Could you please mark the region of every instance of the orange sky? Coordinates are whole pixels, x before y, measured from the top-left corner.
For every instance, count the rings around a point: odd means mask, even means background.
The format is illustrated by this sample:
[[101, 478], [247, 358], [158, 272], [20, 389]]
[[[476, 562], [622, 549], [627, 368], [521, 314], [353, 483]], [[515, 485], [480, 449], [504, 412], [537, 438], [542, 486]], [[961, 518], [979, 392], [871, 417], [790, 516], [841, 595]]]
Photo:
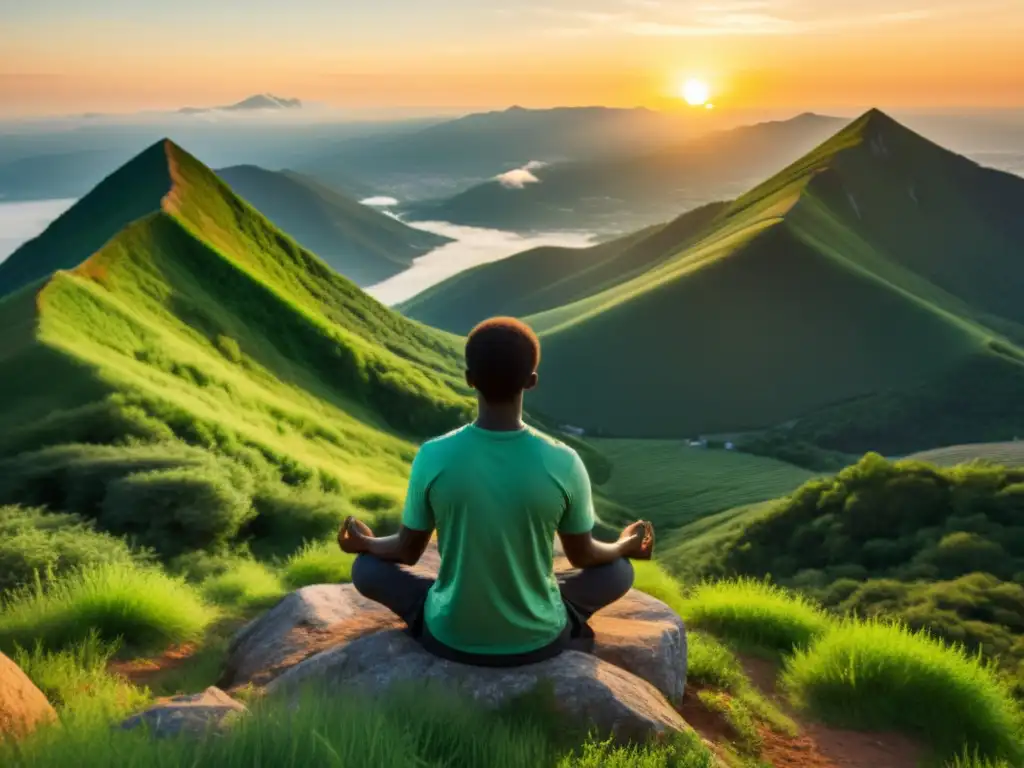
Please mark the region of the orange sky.
[[720, 108], [763, 109], [1024, 106], [1024, 0], [861, 0], [855, 4], [815, 0], [507, 0], [501, 7], [476, 0], [374, 0], [353, 9], [347, 0], [178, 0], [173, 4], [135, 0], [34, 0], [3, 11], [0, 21], [0, 113], [14, 115], [133, 110], [228, 103], [264, 91], [345, 107], [500, 107], [515, 103], [535, 107], [562, 104], [675, 106], [679, 85], [690, 76], [708, 80]]

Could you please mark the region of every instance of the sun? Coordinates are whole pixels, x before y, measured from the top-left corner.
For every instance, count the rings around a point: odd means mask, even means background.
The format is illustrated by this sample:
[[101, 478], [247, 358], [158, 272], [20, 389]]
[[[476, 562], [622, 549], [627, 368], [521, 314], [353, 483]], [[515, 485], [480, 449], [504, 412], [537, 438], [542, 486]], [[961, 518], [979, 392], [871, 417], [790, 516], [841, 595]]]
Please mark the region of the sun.
[[687, 104], [694, 106], [703, 106], [708, 102], [710, 95], [710, 89], [706, 82], [695, 79], [689, 79], [683, 86], [682, 91], [682, 95]]

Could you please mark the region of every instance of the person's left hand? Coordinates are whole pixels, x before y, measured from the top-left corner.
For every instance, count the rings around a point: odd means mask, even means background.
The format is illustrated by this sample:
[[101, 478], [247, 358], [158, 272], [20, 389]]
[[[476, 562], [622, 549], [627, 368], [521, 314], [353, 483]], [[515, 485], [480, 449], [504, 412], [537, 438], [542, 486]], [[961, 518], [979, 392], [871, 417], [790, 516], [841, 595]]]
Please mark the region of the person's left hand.
[[343, 523], [338, 534], [338, 543], [342, 551], [349, 554], [359, 554], [367, 551], [368, 540], [375, 537], [370, 527], [353, 516], [348, 516]]

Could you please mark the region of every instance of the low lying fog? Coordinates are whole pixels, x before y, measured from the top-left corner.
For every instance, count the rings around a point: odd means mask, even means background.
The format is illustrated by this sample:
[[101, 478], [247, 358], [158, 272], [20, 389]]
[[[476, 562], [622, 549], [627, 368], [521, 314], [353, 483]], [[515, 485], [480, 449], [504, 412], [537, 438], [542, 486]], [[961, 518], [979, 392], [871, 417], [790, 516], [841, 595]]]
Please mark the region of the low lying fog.
[[411, 268], [385, 281], [367, 289], [368, 293], [386, 305], [392, 305], [408, 299], [451, 276], [475, 266], [503, 259], [523, 251], [542, 246], [584, 247], [592, 244], [592, 235], [585, 233], [562, 232], [521, 235], [504, 231], [456, 225], [444, 222], [415, 222], [411, 226], [445, 236], [456, 240], [430, 252], [415, 260]]
[[48, 224], [60, 215], [76, 201], [73, 199], [38, 201], [0, 203], [0, 262], [2, 262], [24, 242], [40, 234]]

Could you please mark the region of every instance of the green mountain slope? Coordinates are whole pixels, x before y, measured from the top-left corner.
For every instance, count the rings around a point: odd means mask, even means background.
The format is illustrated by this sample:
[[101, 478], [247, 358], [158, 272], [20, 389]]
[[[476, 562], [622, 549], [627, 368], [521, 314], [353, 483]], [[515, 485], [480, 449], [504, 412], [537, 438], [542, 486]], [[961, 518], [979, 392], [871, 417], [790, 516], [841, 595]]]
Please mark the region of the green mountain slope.
[[[1014, 211], [1024, 211], [1024, 180], [982, 168], [923, 139], [873, 110], [788, 168], [720, 210], [695, 233], [688, 230], [637, 275], [622, 269], [614, 279], [579, 280], [565, 295], [557, 295], [559, 271], [529, 252], [449, 281], [403, 307], [409, 315], [461, 333], [489, 306], [524, 316], [542, 335], [545, 353], [540, 386], [532, 396], [531, 407], [548, 418], [603, 434], [638, 437], [675, 437], [762, 429], [800, 418], [796, 431], [815, 442], [851, 451], [872, 447], [900, 452], [934, 444], [1008, 438], [1024, 426], [1024, 411], [1012, 393], [1024, 384], [1024, 357], [1015, 342], [1021, 338], [1021, 307], [1011, 299], [1024, 288], [1024, 233]], [[651, 237], [644, 234], [571, 255], [566, 274], [576, 274], [582, 261], [606, 262]], [[447, 309], [469, 293], [476, 295], [464, 314]], [[488, 284], [489, 269], [502, 270], [502, 281]], [[558, 301], [536, 300], [551, 291]]]
[[361, 286], [378, 283], [409, 267], [413, 259], [449, 241], [444, 237], [410, 227], [393, 218], [329, 188], [310, 177], [290, 171], [275, 172], [249, 165], [226, 168], [216, 172], [235, 192], [253, 205], [271, 221], [304, 247], [314, 252], [339, 273]]
[[740, 127], [682, 141], [672, 136], [655, 151], [641, 144], [621, 156], [555, 164], [531, 170], [538, 182], [511, 188], [494, 179], [443, 200], [424, 201], [406, 206], [405, 212], [408, 218], [437, 219], [461, 224], [517, 230], [594, 228], [603, 231], [619, 232], [664, 221], [676, 212], [739, 194], [814, 148], [848, 121], [844, 119], [805, 113], [792, 119]]
[[568, 304], [615, 286], [641, 274], [660, 262], [672, 257], [701, 233], [711, 220], [725, 209], [725, 203], [713, 203], [689, 212], [666, 224], [647, 228], [631, 235], [584, 249], [539, 247], [510, 258], [463, 271], [397, 306], [399, 310], [429, 325], [465, 335], [479, 321], [495, 315], [527, 316]]
[[380, 305], [277, 229], [234, 193], [211, 171], [168, 140], [147, 149], [84, 198], [41, 235], [0, 266], [0, 320], [9, 332], [0, 345], [0, 394], [6, 406], [0, 419], [0, 458], [59, 443], [103, 443], [176, 437], [238, 458], [257, 453], [287, 473], [296, 466], [352, 490], [399, 495], [415, 440], [455, 425], [466, 415], [470, 404], [458, 375], [460, 354], [451, 337], [409, 321]]

